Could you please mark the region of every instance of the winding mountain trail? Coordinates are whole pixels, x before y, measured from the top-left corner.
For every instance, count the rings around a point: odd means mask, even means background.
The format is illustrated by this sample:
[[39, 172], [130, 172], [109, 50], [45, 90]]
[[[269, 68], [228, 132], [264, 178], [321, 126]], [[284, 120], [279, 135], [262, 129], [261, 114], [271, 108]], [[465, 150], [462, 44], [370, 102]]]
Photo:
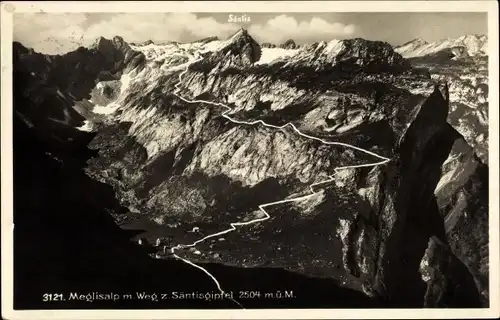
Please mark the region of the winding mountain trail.
[[[201, 100], [190, 100], [183, 97], [178, 94], [183, 75], [188, 71], [189, 65], [179, 76], [179, 81], [175, 86], [174, 95], [187, 103], [203, 103], [222, 107], [228, 109], [221, 115], [225, 118], [234, 123], [245, 125], [255, 125], [259, 124], [273, 129], [283, 130], [287, 127], [290, 127], [299, 135], [309, 139], [319, 141], [324, 144], [329, 145], [336, 145], [354, 149], [363, 152], [381, 159], [381, 161], [373, 163], [349, 166], [338, 167], [334, 169], [336, 173], [341, 170], [352, 168], [368, 167], [381, 165], [390, 161], [391, 159], [384, 157], [370, 151], [351, 145], [343, 143], [327, 141], [301, 132], [294, 124], [290, 123], [281, 126], [277, 126], [266, 123], [262, 120], [258, 120], [250, 122], [242, 121], [231, 118], [228, 114], [234, 110], [224, 104]], [[301, 201], [314, 196], [321, 191], [314, 191], [313, 187], [330, 182], [334, 180], [334, 176], [329, 176], [329, 179], [314, 183], [309, 186], [311, 193], [307, 195], [263, 204], [258, 206], [261, 211], [265, 214], [265, 217], [245, 222], [236, 222], [230, 223], [230, 228], [204, 237], [190, 244], [180, 244], [170, 248], [172, 255], [176, 258], [194, 267], [199, 269], [205, 273], [213, 280], [221, 294], [225, 294], [218, 280], [204, 268], [186, 259], [179, 256], [174, 252], [177, 250], [193, 247], [202, 242], [208, 239], [222, 235], [236, 230], [236, 227], [244, 226], [268, 220], [270, 216], [264, 208], [278, 204]], [[239, 302], [230, 297], [227, 298], [231, 300], [244, 309], [243, 305]], [[203, 58], [192, 61], [191, 64], [203, 59]], [[166, 251], [166, 246], [163, 250]]]

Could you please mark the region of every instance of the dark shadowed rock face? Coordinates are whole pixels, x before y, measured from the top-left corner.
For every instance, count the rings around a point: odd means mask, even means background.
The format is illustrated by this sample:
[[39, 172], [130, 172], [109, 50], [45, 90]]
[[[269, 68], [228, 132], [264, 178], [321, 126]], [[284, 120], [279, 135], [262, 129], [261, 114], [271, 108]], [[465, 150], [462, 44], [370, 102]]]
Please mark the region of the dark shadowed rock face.
[[342, 66], [346, 67], [357, 68], [361, 67], [366, 68], [372, 67], [374, 72], [379, 72], [385, 69], [402, 70], [411, 70], [409, 61], [403, 58], [399, 53], [395, 52], [390, 44], [382, 41], [373, 41], [356, 38], [357, 39], [337, 40], [333, 40], [329, 42], [321, 42], [303, 46], [302, 50], [292, 58], [298, 63], [311, 66], [324, 67], [330, 65]]
[[119, 80], [123, 72], [127, 72], [139, 66], [144, 60], [144, 55], [130, 49], [129, 45], [120, 37], [110, 40], [100, 37], [90, 49], [81, 47], [76, 50], [63, 55], [45, 55], [25, 48], [19, 43], [15, 42], [13, 48], [14, 72], [14, 82], [24, 83], [22, 87], [14, 87], [14, 96], [18, 101], [18, 106], [15, 110], [19, 117], [27, 120], [36, 130], [40, 129], [40, 135], [50, 135], [59, 140], [66, 141], [82, 134], [74, 131], [74, 127], [81, 125], [85, 118], [75, 108], [76, 103], [80, 101], [90, 99], [90, 93], [99, 81]]
[[[80, 144], [98, 153], [83, 168], [89, 180], [112, 186], [118, 200], [116, 206], [128, 210], [111, 209], [110, 213], [123, 229], [141, 229], [140, 237], [151, 243], [159, 241], [169, 247], [191, 243], [236, 221], [248, 221], [264, 216], [259, 205], [311, 193], [310, 185], [334, 177], [330, 181], [314, 188], [318, 193], [306, 201], [288, 202], [265, 207], [271, 218], [198, 245], [194, 251], [183, 250], [178, 253], [193, 262], [286, 269], [300, 274], [330, 279], [338, 292], [359, 294], [367, 305], [374, 301], [398, 307], [474, 307], [486, 305], [488, 297], [487, 180], [488, 168], [477, 159], [465, 140], [448, 122], [452, 96], [446, 83], [433, 83], [426, 71], [416, 69], [387, 43], [358, 39], [324, 42], [298, 48], [294, 56], [260, 65], [261, 49], [257, 42], [243, 29], [211, 51], [200, 53], [201, 60], [190, 65], [180, 81], [178, 94], [183, 97], [228, 104], [232, 109], [231, 120], [220, 115], [227, 109], [207, 103], [188, 103], [173, 94], [181, 71], [176, 69], [157, 71], [149, 61], [155, 58], [136, 53], [118, 36], [112, 40], [98, 39], [95, 48], [79, 53], [90, 63], [95, 55], [107, 67], [114, 60], [131, 79], [131, 85], [118, 93], [122, 106], [113, 119], [100, 126], [94, 137], [87, 134]], [[360, 147], [391, 159], [386, 164], [334, 171], [336, 167], [374, 164], [382, 159], [346, 147], [330, 145], [299, 135], [289, 127], [280, 130], [260, 124], [257, 119], [275, 127], [291, 123], [302, 132], [329, 141], [341, 142]], [[18, 100], [20, 111], [34, 103], [29, 100]], [[16, 94], [21, 97], [26, 89], [23, 82], [18, 82]], [[31, 121], [32, 113], [20, 113], [19, 120]], [[196, 44], [186, 50], [196, 57]], [[31, 54], [26, 49], [19, 48], [20, 56]], [[113, 90], [103, 104], [115, 99]], [[26, 81], [26, 69], [17, 81]], [[223, 280], [236, 286], [243, 282]], [[47, 69], [54, 68], [51, 63], [45, 63]], [[126, 57], [141, 57], [144, 61]]]
[[429, 70], [433, 79], [449, 82], [450, 90], [450, 111], [448, 121], [465, 139], [473, 148], [483, 163], [488, 163], [488, 55], [487, 48], [488, 40], [485, 35], [468, 35], [453, 39], [446, 39], [431, 43], [416, 40], [395, 48], [397, 52], [408, 58], [414, 67], [425, 68]]
[[445, 223], [445, 231], [446, 239], [455, 255], [468, 269], [485, 303], [489, 300], [488, 288], [489, 284], [489, 252], [488, 247], [489, 243], [488, 210], [488, 167], [479, 160], [472, 149], [460, 135], [454, 139], [450, 154], [442, 167], [442, 176], [436, 189], [437, 204]]
[[481, 301], [481, 299], [471, 274], [467, 268], [450, 250], [449, 246], [442, 242], [436, 238], [431, 238], [427, 249], [420, 266], [420, 271], [422, 275], [422, 280], [427, 283], [427, 287], [424, 298], [424, 307], [433, 308], [449, 308], [478, 307], [484, 307], [488, 305], [488, 300]]
[[[384, 292], [391, 300], [395, 300], [404, 305], [414, 303], [422, 294], [423, 287], [417, 267], [424, 253], [429, 237], [433, 234], [432, 225], [438, 225], [437, 212], [427, 207], [432, 201], [435, 186], [440, 174], [440, 166], [448, 151], [439, 139], [441, 133], [446, 124], [448, 103], [442, 96], [440, 91], [436, 88], [429, 98], [423, 103], [403, 135], [397, 148], [398, 157], [394, 164], [399, 169], [392, 171], [385, 187], [386, 200], [383, 205], [384, 209], [381, 213], [381, 225], [385, 226], [382, 233], [386, 240], [379, 249], [379, 264], [376, 288]], [[407, 285], [402, 284], [402, 278]]]
[[[467, 156], [464, 150], [457, 152], [456, 143], [465, 144], [462, 137], [446, 123], [447, 107], [437, 91], [430, 97], [436, 102], [422, 107], [421, 112], [427, 107], [428, 116], [433, 117], [419, 122], [427, 127], [428, 135], [422, 135], [422, 131], [413, 131], [409, 128], [401, 146], [400, 162], [404, 169], [400, 178], [395, 210], [402, 210], [394, 224], [391, 236], [398, 238], [396, 242], [388, 241], [385, 256], [389, 258], [380, 270], [385, 275], [379, 279], [383, 281], [384, 290], [393, 291], [389, 295], [404, 305], [409, 302], [404, 300], [413, 295], [415, 299], [422, 296], [425, 290], [429, 290], [428, 295], [439, 286], [442, 295], [451, 300], [441, 300], [428, 297], [427, 303], [436, 306], [465, 304], [472, 307], [482, 306], [487, 299], [480, 299], [478, 293], [485, 290], [482, 279], [487, 278], [484, 273], [488, 262], [479, 258], [487, 256], [487, 249], [483, 245], [488, 242], [484, 219], [488, 216], [484, 210], [487, 202], [483, 200], [477, 201], [474, 195], [462, 201], [475, 203], [477, 207], [472, 210], [477, 220], [467, 226], [479, 229], [473, 233], [479, 236], [471, 239], [469, 233], [457, 229], [452, 225], [455, 214], [468, 216], [461, 210], [468, 206], [463, 206], [455, 213], [444, 205], [447, 201], [443, 199], [443, 185], [456, 183], [472, 175], [481, 183], [487, 183], [482, 175], [466, 169], [465, 174], [458, 164], [451, 165], [457, 175], [452, 178], [445, 168], [450, 165], [447, 159], [453, 155], [460, 157], [466, 166], [475, 166], [476, 160]], [[433, 268], [433, 276], [428, 279], [426, 289], [415, 266], [427, 247], [429, 236], [440, 240], [439, 251], [435, 252], [436, 246], [429, 246], [432, 258], [430, 263], [424, 259], [423, 263]], [[465, 255], [461, 249], [457, 249], [457, 240], [464, 248], [476, 248], [478, 252]], [[468, 281], [458, 285], [457, 277], [461, 274]], [[419, 169], [413, 177], [409, 166]], [[488, 195], [483, 190], [475, 194]], [[442, 108], [441, 113], [435, 108]], [[413, 183], [405, 182], [406, 178]]]
[[271, 43], [269, 43], [265, 42], [267, 43], [262, 43], [261, 46], [261, 48], [276, 48], [276, 45]]
[[250, 36], [246, 30], [241, 29], [227, 40], [227, 43], [219, 50], [210, 54], [209, 57], [203, 60], [198, 64], [203, 65], [208, 65], [215, 69], [222, 70], [231, 67], [244, 68], [252, 65], [260, 59], [261, 55], [261, 49], [259, 44]]
[[287, 49], [294, 49], [298, 48], [298, 46], [293, 39], [289, 39], [279, 46], [280, 48]]

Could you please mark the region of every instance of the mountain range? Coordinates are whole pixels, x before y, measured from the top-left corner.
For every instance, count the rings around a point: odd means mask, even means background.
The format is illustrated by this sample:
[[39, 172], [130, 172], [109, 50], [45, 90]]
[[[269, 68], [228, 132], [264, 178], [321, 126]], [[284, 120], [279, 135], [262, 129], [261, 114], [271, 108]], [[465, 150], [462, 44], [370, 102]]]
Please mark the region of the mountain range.
[[[98, 234], [101, 242], [106, 231], [99, 219], [113, 218], [114, 223], [141, 243], [130, 258], [120, 255], [119, 261], [153, 261], [179, 273], [178, 280], [193, 272], [166, 249], [189, 243], [229, 228], [232, 222], [259, 221], [176, 252], [189, 261], [215, 269], [221, 266], [243, 267], [233, 278], [219, 271], [217, 278], [222, 287], [239, 287], [245, 270], [267, 268], [286, 271], [298, 276], [324, 281], [316, 307], [376, 306], [412, 307], [479, 307], [488, 305], [488, 119], [487, 37], [472, 35], [430, 44], [418, 39], [395, 48], [386, 42], [361, 39], [333, 40], [298, 46], [292, 40], [280, 45], [260, 44], [243, 28], [226, 40], [213, 37], [189, 43], [129, 44], [118, 35], [111, 40], [100, 37], [93, 46], [56, 56], [41, 54], [14, 42], [14, 110], [15, 196], [15, 218], [28, 222], [33, 212], [57, 212], [45, 219], [43, 231], [27, 222], [21, 222], [17, 251], [25, 250], [26, 237], [45, 237], [52, 232], [55, 242], [66, 241], [73, 235], [54, 231], [70, 228], [76, 220], [89, 225], [87, 232]], [[132, 244], [117, 242], [98, 259], [108, 259]], [[36, 188], [30, 185], [33, 175], [25, 174], [23, 166], [34, 166], [28, 172], [47, 172]], [[75, 204], [95, 212], [87, 218], [83, 211], [71, 219]], [[71, 240], [78, 251], [87, 234], [81, 232], [79, 240]], [[35, 277], [27, 265], [20, 277]], [[256, 307], [269, 307], [269, 302], [246, 302]], [[144, 266], [135, 266], [135, 274], [149, 273]], [[152, 274], [166, 284], [172, 276]], [[332, 293], [331, 300], [324, 297], [326, 285]], [[211, 280], [199, 271], [200, 282]], [[353, 297], [350, 305], [339, 297]], [[35, 252], [53, 252], [40, 246]], [[307, 201], [290, 200], [307, 196]], [[43, 197], [36, 191], [45, 187]], [[103, 210], [102, 218], [92, 217]], [[73, 200], [61, 199], [61, 193]], [[263, 221], [265, 211], [271, 217]]]
[[475, 35], [466, 35], [456, 38], [451, 38], [433, 42], [430, 43], [420, 38], [415, 39], [400, 46], [395, 47], [395, 51], [399, 53], [406, 58], [422, 57], [436, 54], [447, 49], [455, 49], [459, 56], [468, 56], [472, 57], [477, 56], [487, 56], [488, 50], [488, 40], [486, 35], [480, 34]]

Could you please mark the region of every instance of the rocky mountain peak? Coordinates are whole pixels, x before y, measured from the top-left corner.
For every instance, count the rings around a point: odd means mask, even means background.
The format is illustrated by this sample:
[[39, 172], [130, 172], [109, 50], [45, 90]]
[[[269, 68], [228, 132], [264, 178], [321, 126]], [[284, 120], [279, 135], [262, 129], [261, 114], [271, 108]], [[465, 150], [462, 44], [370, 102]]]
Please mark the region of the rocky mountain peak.
[[99, 52], [105, 56], [107, 60], [111, 61], [115, 60], [116, 55], [119, 50], [123, 55], [125, 50], [130, 48], [126, 42], [125, 43], [122, 37], [116, 36], [111, 40], [105, 38], [101, 36], [97, 38], [95, 42], [90, 48]]
[[487, 38], [487, 36], [483, 34], [466, 34], [468, 35], [464, 35], [458, 38], [458, 40], [463, 41], [485, 41]]
[[[144, 57], [142, 53], [133, 50], [127, 42], [123, 38], [119, 36], [115, 36], [110, 40], [103, 37], [100, 37], [96, 39], [95, 43], [91, 46], [91, 50], [97, 51], [103, 55], [108, 62], [113, 63], [119, 62], [130, 67], [135, 67], [142, 61]], [[130, 63], [133, 59], [134, 63]]]
[[395, 48], [395, 50], [407, 58], [430, 56], [438, 54], [441, 52], [446, 55], [452, 48], [459, 47], [464, 47], [467, 54], [466, 56], [482, 56], [487, 55], [487, 49], [488, 41], [486, 35], [478, 34], [471, 35], [464, 35], [457, 38], [447, 38], [432, 42], [427, 42], [420, 39], [416, 39]]
[[235, 38], [233, 37], [250, 37], [249, 33], [248, 32], [245, 28], [241, 28], [231, 37]]
[[476, 35], [478, 39], [482, 41], [486, 41], [488, 37], [486, 36], [488, 35], [482, 34], [478, 34]]
[[421, 38], [416, 38], [412, 40], [405, 43], [400, 46], [397, 46], [397, 48], [400, 47], [409, 46], [416, 47], [428, 44], [428, 42]]
[[344, 40], [332, 40], [328, 42], [323, 41], [312, 45], [305, 46], [303, 50], [294, 58], [309, 64], [316, 65], [324, 65], [331, 64], [336, 65], [340, 63], [346, 64], [352, 64], [360, 66], [376, 65], [383, 66], [391, 65], [392, 66], [400, 66], [409, 67], [409, 64], [399, 53], [395, 52], [391, 45], [387, 42], [366, 40], [359, 38]]
[[[241, 29], [228, 39], [226, 46], [231, 48], [231, 50], [238, 50], [242, 53], [251, 54], [252, 58], [258, 54], [260, 59], [260, 46], [251, 36], [246, 29], [241, 28]], [[252, 62], [257, 62], [258, 58], [255, 60]]]
[[475, 34], [473, 35], [465, 35], [458, 38], [455, 42], [457, 46], [461, 46], [465, 47], [470, 55], [487, 54], [487, 36], [483, 35]]
[[298, 48], [298, 46], [293, 39], [290, 39], [284, 42], [284, 43], [280, 45], [280, 48], [287, 49], [294, 49]]
[[242, 28], [233, 35], [223, 42], [219, 49], [214, 52], [209, 59], [211, 65], [219, 65], [219, 68], [236, 67], [244, 67], [251, 66], [261, 58], [261, 47], [250, 35], [246, 30]]
[[117, 46], [121, 46], [125, 43], [124, 39], [120, 36], [116, 35], [117, 36], [114, 36], [112, 40], [113, 40], [113, 43]]
[[111, 49], [118, 50], [120, 50], [129, 49], [130, 47], [128, 43], [124, 41], [124, 39], [120, 36], [115, 36], [111, 39], [109, 39], [105, 38], [101, 36], [96, 39], [94, 43], [91, 47], [91, 49], [96, 49], [97, 51], [104, 52]]
[[417, 38], [398, 46], [393, 47], [396, 52], [398, 52], [402, 53], [406, 52], [415, 50], [415, 49], [423, 47], [429, 44], [428, 42], [421, 38]]
[[376, 56], [386, 60], [391, 63], [399, 63], [404, 59], [397, 53], [396, 53], [390, 44], [386, 42], [380, 41], [373, 41], [360, 38], [356, 38], [354, 39], [342, 40], [344, 47], [343, 55], [347, 54], [355, 57], [372, 58]]

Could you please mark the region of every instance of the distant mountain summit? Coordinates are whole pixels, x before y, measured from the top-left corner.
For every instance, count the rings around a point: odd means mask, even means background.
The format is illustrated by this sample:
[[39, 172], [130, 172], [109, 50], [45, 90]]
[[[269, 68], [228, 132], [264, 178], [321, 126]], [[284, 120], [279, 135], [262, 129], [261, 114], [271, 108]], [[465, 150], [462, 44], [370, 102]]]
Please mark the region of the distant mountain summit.
[[98, 82], [119, 80], [123, 74], [144, 65], [145, 57], [142, 53], [135, 51], [120, 36], [116, 36], [111, 40], [99, 36], [89, 48], [82, 47], [62, 55], [49, 55], [36, 52], [32, 49], [24, 47], [21, 43], [13, 42], [13, 61], [15, 65], [14, 76], [26, 87], [31, 88], [21, 95], [15, 94], [23, 99], [16, 111], [32, 122], [32, 126], [42, 130], [50, 128], [50, 135], [60, 141], [66, 140], [69, 128], [81, 125], [85, 117], [78, 111], [76, 105], [78, 101], [82, 101], [90, 98], [90, 93]]
[[418, 48], [423, 46], [428, 45], [428, 42], [421, 38], [417, 38], [400, 45], [402, 46], [398, 46], [395, 48], [405, 48], [405, 50], [414, 50]]
[[372, 41], [359, 38], [354, 39], [323, 41], [309, 45], [304, 46], [292, 59], [296, 62], [313, 66], [340, 65], [349, 65], [362, 67], [371, 65], [386, 66], [395, 66], [409, 68], [409, 63], [399, 53], [395, 52], [390, 44], [382, 41]]
[[264, 48], [276, 48], [276, 45], [268, 42], [265, 42], [261, 44], [261, 47]]
[[92, 44], [91, 49], [98, 51], [106, 57], [108, 61], [115, 61], [119, 56], [122, 60], [125, 56], [131, 49], [128, 43], [125, 42], [122, 37], [118, 36], [114, 36], [112, 40], [101, 37], [97, 38], [93, 45]]
[[226, 54], [230, 53], [232, 54], [239, 53], [241, 56], [243, 64], [252, 64], [256, 62], [260, 59], [261, 55], [261, 50], [260, 46], [250, 35], [247, 30], [242, 28], [230, 38], [227, 41], [225, 46], [220, 51]]
[[201, 61], [192, 64], [189, 68], [194, 69], [203, 70], [207, 72], [214, 69], [219, 70], [223, 70], [229, 68], [243, 68], [251, 66], [260, 60], [262, 52], [259, 44], [249, 35], [248, 31], [242, 28], [226, 40], [222, 41], [215, 40], [213, 41], [209, 41], [208, 44], [213, 43], [215, 44], [202, 54], [207, 56]]
[[290, 39], [284, 42], [284, 43], [280, 45], [280, 48], [287, 49], [295, 49], [299, 47], [295, 42], [293, 39]]
[[394, 50], [402, 55], [403, 57], [408, 58], [421, 57], [436, 54], [441, 51], [461, 47], [468, 56], [483, 56], [487, 55], [488, 40], [486, 35], [481, 34], [479, 35], [466, 35], [456, 38], [449, 38], [429, 43], [419, 38], [413, 40], [395, 48]]
[[263, 48], [272, 48], [291, 49], [297, 49], [301, 46], [299, 45], [297, 45], [293, 39], [289, 39], [285, 41], [285, 42], [278, 46], [275, 44], [267, 42], [262, 43], [261, 46]]
[[243, 69], [255, 65], [273, 65], [277, 63], [284, 63], [290, 66], [322, 69], [334, 67], [345, 68], [346, 72], [353, 68], [366, 68], [387, 69], [403, 71], [410, 68], [410, 63], [398, 53], [393, 48], [388, 42], [366, 40], [361, 38], [340, 40], [323, 41], [306, 45], [297, 45], [293, 39], [289, 39], [279, 46], [271, 43], [265, 43], [261, 45], [254, 40], [247, 30], [241, 29], [235, 34], [223, 41], [215, 40], [204, 44], [205, 49], [201, 53], [205, 58], [190, 65], [190, 69], [195, 69], [207, 73], [213, 70], [224, 70], [230, 68]]

